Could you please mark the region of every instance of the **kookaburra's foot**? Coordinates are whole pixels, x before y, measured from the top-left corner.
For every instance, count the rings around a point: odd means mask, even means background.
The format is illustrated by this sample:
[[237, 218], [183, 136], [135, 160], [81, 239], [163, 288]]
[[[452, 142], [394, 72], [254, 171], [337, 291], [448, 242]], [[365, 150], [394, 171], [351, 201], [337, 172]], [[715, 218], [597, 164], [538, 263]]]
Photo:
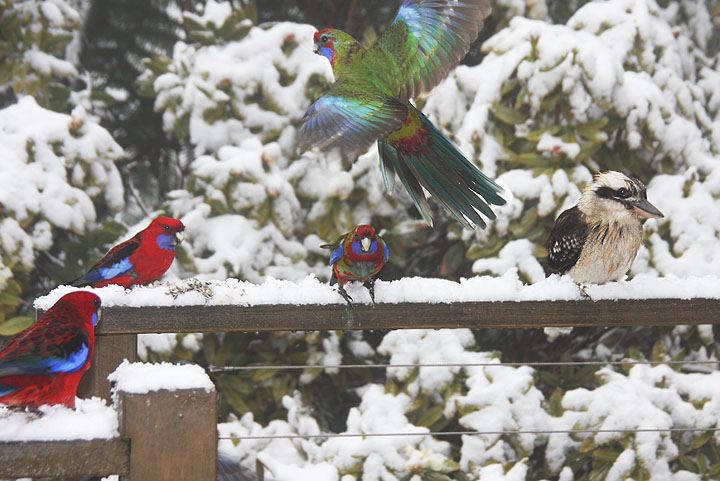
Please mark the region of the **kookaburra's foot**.
[[375, 304], [374, 293], [374, 289], [375, 279], [370, 279], [366, 281], [363, 284], [369, 291], [372, 303]]
[[582, 284], [576, 283], [577, 286], [582, 297], [589, 300], [593, 300], [591, 296], [586, 292], [586, 284]]
[[339, 284], [338, 285], [338, 291], [346, 301], [348, 305], [352, 305], [352, 301], [353, 301], [351, 297], [345, 290], [343, 285]]

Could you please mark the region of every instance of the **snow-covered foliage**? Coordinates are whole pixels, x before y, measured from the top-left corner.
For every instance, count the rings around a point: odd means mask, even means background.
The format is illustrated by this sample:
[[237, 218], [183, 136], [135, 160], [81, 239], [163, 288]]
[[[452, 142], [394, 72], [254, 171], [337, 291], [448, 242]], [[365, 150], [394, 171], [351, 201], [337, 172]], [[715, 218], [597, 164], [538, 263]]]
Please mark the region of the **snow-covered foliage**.
[[[25, 283], [28, 274], [34, 267], [39, 252], [49, 253], [63, 232], [82, 234], [98, 220], [97, 210], [116, 212], [123, 208], [123, 187], [121, 177], [114, 163], [122, 154], [122, 150], [107, 131], [91, 119], [81, 107], [75, 108], [70, 115], [54, 112], [39, 106], [33, 97], [24, 96], [17, 103], [0, 111], [0, 156], [2, 163], [0, 170], [0, 291], [7, 295], [0, 311], [0, 325], [20, 302], [21, 284]], [[0, 333], [9, 335], [16, 326], [11, 325]]]
[[57, 80], [78, 75], [76, 60], [82, 23], [81, 16], [72, 3], [64, 0], [1, 0], [0, 5], [0, 24], [3, 30], [2, 41], [3, 48], [0, 54], [0, 90], [10, 87], [16, 95], [24, 94], [37, 97], [41, 105], [57, 110], [64, 107], [70, 94], [69, 89]]
[[[712, 72], [718, 61], [702, 54], [711, 26], [707, 11], [694, 2], [673, 3], [664, 10], [652, 0], [615, 0], [585, 4], [563, 25], [551, 25], [543, 21], [517, 17], [482, 46], [488, 54], [478, 67], [459, 67], [429, 97], [425, 109], [454, 135], [462, 149], [477, 158], [487, 172], [497, 176], [514, 193], [514, 199], [500, 211], [492, 230], [481, 233], [466, 255], [476, 260], [475, 271], [499, 274], [508, 263], [490, 264], [487, 257], [509, 258], [533, 282], [543, 277], [534, 260], [545, 247], [548, 225], [565, 209], [576, 202], [582, 189], [595, 171], [608, 168], [634, 173], [649, 184], [648, 196], [665, 214], [666, 220], [645, 223], [650, 236], [648, 250], [643, 249], [632, 272], [685, 275], [717, 272], [720, 252], [716, 244], [720, 228], [717, 217], [705, 214], [719, 211], [720, 180], [717, 104], [708, 101], [718, 95]], [[688, 11], [694, 12], [694, 26], [681, 23]], [[527, 249], [526, 239], [536, 243]]]

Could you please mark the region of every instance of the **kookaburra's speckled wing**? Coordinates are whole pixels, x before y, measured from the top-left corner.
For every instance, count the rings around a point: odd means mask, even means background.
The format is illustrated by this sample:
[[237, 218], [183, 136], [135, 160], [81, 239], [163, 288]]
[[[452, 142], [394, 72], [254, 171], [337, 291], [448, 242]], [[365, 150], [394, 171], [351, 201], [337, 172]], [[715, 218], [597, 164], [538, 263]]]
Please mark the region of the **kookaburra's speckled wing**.
[[440, 83], [468, 52], [471, 43], [476, 39], [486, 17], [490, 14], [491, 8], [488, 0], [451, 0], [447, 1], [427, 0], [404, 0], [393, 22], [368, 52], [367, 61], [384, 67], [375, 74], [384, 79], [384, 83], [390, 86], [394, 97], [402, 101], [406, 101], [430, 90]]
[[587, 237], [587, 224], [581, 211], [576, 206], [563, 212], [558, 218], [550, 234], [548, 246], [548, 266], [551, 273], [563, 274], [572, 268], [578, 261]]

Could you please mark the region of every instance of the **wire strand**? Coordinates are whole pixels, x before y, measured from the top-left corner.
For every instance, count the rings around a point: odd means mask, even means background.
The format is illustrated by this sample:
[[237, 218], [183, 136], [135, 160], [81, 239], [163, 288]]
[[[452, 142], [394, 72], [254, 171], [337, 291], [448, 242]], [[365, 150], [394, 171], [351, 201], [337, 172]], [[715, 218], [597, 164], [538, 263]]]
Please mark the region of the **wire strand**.
[[406, 368], [439, 367], [509, 367], [532, 366], [542, 367], [559, 366], [617, 365], [658, 365], [662, 364], [671, 365], [696, 365], [719, 364], [720, 360], [709, 360], [703, 361], [694, 360], [690, 361], [591, 361], [525, 362], [513, 362], [501, 363], [495, 362], [473, 363], [422, 364], [356, 364], [334, 365], [274, 365], [252, 366], [219, 366], [211, 365], [206, 368], [210, 373], [221, 372], [252, 371], [263, 370], [292, 370], [315, 369], [347, 369], [370, 368]]
[[409, 433], [405, 432], [391, 433], [332, 433], [309, 435], [298, 434], [288, 435], [263, 435], [241, 436], [219, 436], [218, 440], [252, 440], [275, 439], [298, 439], [321, 438], [346, 438], [383, 437], [436, 436], [480, 435], [557, 434], [582, 434], [615, 433], [619, 432], [640, 433], [681, 432], [694, 432], [698, 431], [709, 432], [718, 432], [720, 428], [650, 428], [628, 429], [581, 429], [559, 430], [522, 430], [500, 431], [461, 431]]

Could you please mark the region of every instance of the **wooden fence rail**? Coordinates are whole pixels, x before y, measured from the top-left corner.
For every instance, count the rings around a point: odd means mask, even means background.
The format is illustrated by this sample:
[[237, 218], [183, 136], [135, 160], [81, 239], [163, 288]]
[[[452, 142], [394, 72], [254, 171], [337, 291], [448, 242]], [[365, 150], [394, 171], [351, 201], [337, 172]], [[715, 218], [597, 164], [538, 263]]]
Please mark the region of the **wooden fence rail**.
[[[92, 367], [84, 376], [79, 391], [79, 397], [99, 396], [109, 398], [110, 387], [107, 377], [124, 359], [134, 362], [137, 358], [137, 335], [145, 333], [311, 330], [398, 329], [409, 328], [520, 328], [600, 326], [670, 326], [720, 323], [720, 299], [647, 299], [643, 300], [478, 302], [460, 302], [443, 304], [409, 303], [346, 306], [340, 304], [318, 305], [198, 306], [155, 307], [110, 307], [104, 309], [102, 320], [97, 327], [95, 355]], [[204, 396], [196, 390], [184, 394], [194, 396], [194, 400], [178, 401], [178, 392], [168, 392], [174, 399], [122, 396], [119, 405], [122, 437], [107, 441], [79, 441], [44, 443], [0, 443], [0, 477], [37, 476], [65, 476], [121, 474], [131, 481], [148, 479], [181, 481], [215, 479], [216, 446], [216, 393]], [[200, 438], [197, 443], [187, 443], [194, 436]], [[194, 467], [181, 463], [191, 459]], [[168, 462], [169, 456], [180, 463]]]
[[107, 377], [123, 359], [137, 361], [137, 334], [148, 333], [196, 332], [338, 330], [425, 328], [516, 328], [612, 326], [666, 326], [720, 323], [720, 299], [662, 299], [543, 301], [426, 303], [381, 303], [373, 305], [364, 304], [292, 305], [287, 304], [246, 306], [228, 305], [153, 307], [109, 307], [104, 309], [102, 320], [96, 328], [96, 346], [94, 363], [82, 380], [79, 392], [82, 397], [98, 396], [108, 398], [110, 387]]

